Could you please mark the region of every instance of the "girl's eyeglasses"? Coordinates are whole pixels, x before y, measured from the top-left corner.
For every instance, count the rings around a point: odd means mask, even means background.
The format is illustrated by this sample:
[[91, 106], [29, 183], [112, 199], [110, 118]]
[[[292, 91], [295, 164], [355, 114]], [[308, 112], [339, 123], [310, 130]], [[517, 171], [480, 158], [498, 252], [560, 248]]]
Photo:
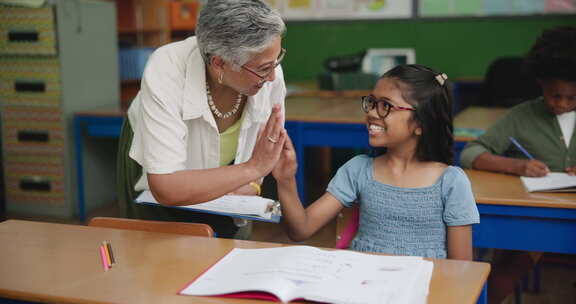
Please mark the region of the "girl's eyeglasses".
[[256, 72], [244, 66], [240, 67], [251, 73], [259, 78], [261, 82], [264, 82], [282, 61], [286, 53], [286, 51], [283, 47], [278, 57], [273, 65], [267, 68], [261, 73]]
[[376, 97], [372, 95], [364, 96], [361, 99], [362, 110], [367, 113], [376, 107], [377, 113], [381, 119], [385, 119], [390, 113], [392, 108], [394, 111], [403, 110], [415, 111], [415, 109], [411, 108], [396, 106], [387, 101], [383, 99], [376, 99]]

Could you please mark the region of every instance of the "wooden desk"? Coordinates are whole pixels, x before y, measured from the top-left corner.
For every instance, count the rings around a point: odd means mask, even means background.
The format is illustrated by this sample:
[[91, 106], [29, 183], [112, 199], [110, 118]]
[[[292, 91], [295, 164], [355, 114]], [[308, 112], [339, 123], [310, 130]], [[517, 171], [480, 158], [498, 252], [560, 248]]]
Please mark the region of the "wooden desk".
[[[175, 293], [233, 248], [260, 248], [286, 246], [281, 244], [223, 239], [212, 239], [188, 236], [47, 223], [10, 220], [0, 224], [0, 259], [2, 263], [0, 270], [0, 297], [30, 301], [69, 303], [265, 303], [261, 301], [207, 297], [180, 296]], [[428, 304], [475, 303], [491, 267], [485, 263], [445, 260], [433, 260], [434, 267]], [[104, 272], [97, 247], [105, 240], [111, 241], [117, 262], [110, 271]]]
[[525, 190], [519, 177], [510, 175], [473, 170], [465, 170], [471, 182], [474, 194], [481, 216], [481, 223], [474, 226], [474, 247], [566, 253], [576, 253], [576, 193], [552, 193], [536, 192], [530, 193]]
[[[106, 179], [114, 183], [116, 174], [116, 153], [103, 153], [95, 148], [94, 141], [89, 140], [89, 138], [119, 138], [122, 124], [125, 112], [118, 107], [106, 107], [91, 111], [83, 112], [78, 112], [74, 114], [74, 153], [76, 169], [77, 190], [76, 188], [78, 218], [83, 223], [86, 219], [86, 212], [87, 206], [95, 206], [103, 204], [101, 193], [116, 193], [110, 189], [117, 189], [114, 185], [102, 185], [102, 181]], [[100, 163], [107, 163], [108, 166], [101, 168], [97, 168], [90, 162], [90, 158], [100, 160]], [[85, 168], [90, 174], [85, 176], [84, 172]]]
[[483, 133], [507, 112], [508, 108], [491, 108], [472, 106], [474, 107], [469, 107], [456, 115], [454, 119], [454, 141], [455, 165], [460, 165], [460, 154], [468, 142], [473, 140]]
[[[499, 120], [510, 108], [481, 107], [473, 106], [465, 109], [454, 117], [454, 127], [456, 131], [461, 130], [474, 129], [484, 131], [486, 130]], [[473, 140], [476, 136], [456, 136], [454, 141], [467, 142]]]

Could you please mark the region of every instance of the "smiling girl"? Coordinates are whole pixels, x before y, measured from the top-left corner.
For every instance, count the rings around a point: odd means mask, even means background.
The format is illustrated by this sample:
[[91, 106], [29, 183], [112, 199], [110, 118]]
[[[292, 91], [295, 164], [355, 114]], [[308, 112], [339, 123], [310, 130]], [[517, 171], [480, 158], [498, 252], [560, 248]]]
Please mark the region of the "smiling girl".
[[299, 200], [294, 177], [296, 170], [295, 154], [291, 142], [287, 140], [279, 162], [272, 172], [277, 181], [279, 197], [289, 236], [296, 241], [306, 240], [335, 217], [344, 208], [359, 203], [360, 219], [358, 232], [351, 245], [353, 250], [428, 257], [472, 260], [472, 245], [471, 224], [479, 223], [479, 216], [469, 181], [462, 169], [450, 165], [453, 161], [452, 102], [447, 76], [421, 65], [402, 65], [394, 68], [383, 75], [370, 95], [362, 97], [362, 108], [366, 115], [366, 123], [369, 134], [369, 143], [375, 150], [372, 156], [364, 155], [356, 156], [341, 167], [329, 184], [326, 193], [304, 210]]

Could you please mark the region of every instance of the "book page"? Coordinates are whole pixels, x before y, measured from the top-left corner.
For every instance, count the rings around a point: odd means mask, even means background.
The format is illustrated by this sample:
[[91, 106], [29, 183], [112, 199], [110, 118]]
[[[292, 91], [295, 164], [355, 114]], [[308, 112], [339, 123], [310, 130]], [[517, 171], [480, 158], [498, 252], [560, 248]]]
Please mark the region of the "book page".
[[541, 177], [521, 177], [521, 179], [528, 192], [541, 191], [546, 191], [561, 190], [566, 188], [570, 188], [575, 187], [572, 191], [576, 192], [576, 176], [571, 176], [566, 173], [556, 172], [552, 172], [545, 176]]
[[433, 267], [432, 263], [424, 260], [420, 257], [384, 256], [372, 255], [349, 251], [331, 251], [335, 258], [333, 262], [334, 272], [325, 280], [314, 286], [306, 286], [304, 293], [307, 300], [322, 302], [341, 303], [426, 303]]
[[[180, 206], [178, 207], [196, 210], [208, 210], [218, 212], [239, 214], [246, 215], [255, 215], [269, 220], [272, 216], [272, 212], [270, 212], [270, 207], [274, 202], [273, 200], [256, 196], [226, 195], [217, 199], [204, 203], [186, 206]], [[139, 203], [148, 203], [159, 204], [150, 191], [145, 191], [137, 197], [136, 201]]]
[[196, 295], [214, 295], [245, 291], [264, 291], [276, 295], [282, 302], [288, 302], [294, 295], [299, 286], [319, 282], [325, 278], [327, 270], [331, 265], [329, 260], [323, 251], [312, 247], [293, 246], [284, 248], [254, 249], [243, 249], [235, 248], [217, 264], [212, 267], [199, 279], [180, 292], [181, 294]]
[[[275, 294], [283, 303], [300, 298], [313, 301], [336, 303], [373, 303], [380, 302], [384, 299], [390, 299], [392, 303], [425, 303], [429, 282], [432, 272], [432, 263], [417, 257], [396, 257], [372, 255], [347, 251], [329, 251], [307, 246], [291, 246], [287, 247], [260, 249], [234, 249], [228, 255], [179, 293], [187, 295], [221, 295], [245, 291], [261, 291]], [[416, 294], [417, 301], [413, 301]]]

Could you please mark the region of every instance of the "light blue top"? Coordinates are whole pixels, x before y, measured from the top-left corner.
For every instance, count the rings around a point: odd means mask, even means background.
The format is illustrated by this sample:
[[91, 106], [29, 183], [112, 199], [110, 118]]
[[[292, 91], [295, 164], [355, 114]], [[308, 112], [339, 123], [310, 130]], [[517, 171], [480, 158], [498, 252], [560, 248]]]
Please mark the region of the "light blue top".
[[375, 180], [373, 173], [373, 158], [366, 155], [359, 155], [350, 160], [340, 168], [326, 189], [348, 208], [358, 201], [360, 209], [360, 219], [358, 231], [350, 249], [360, 251], [379, 252], [398, 255], [420, 256], [432, 258], [447, 258], [446, 239], [446, 226], [459, 226], [479, 223], [479, 215], [473, 195], [470, 183], [465, 173], [459, 167], [449, 166], [432, 186], [417, 188], [403, 188], [384, 184]]

